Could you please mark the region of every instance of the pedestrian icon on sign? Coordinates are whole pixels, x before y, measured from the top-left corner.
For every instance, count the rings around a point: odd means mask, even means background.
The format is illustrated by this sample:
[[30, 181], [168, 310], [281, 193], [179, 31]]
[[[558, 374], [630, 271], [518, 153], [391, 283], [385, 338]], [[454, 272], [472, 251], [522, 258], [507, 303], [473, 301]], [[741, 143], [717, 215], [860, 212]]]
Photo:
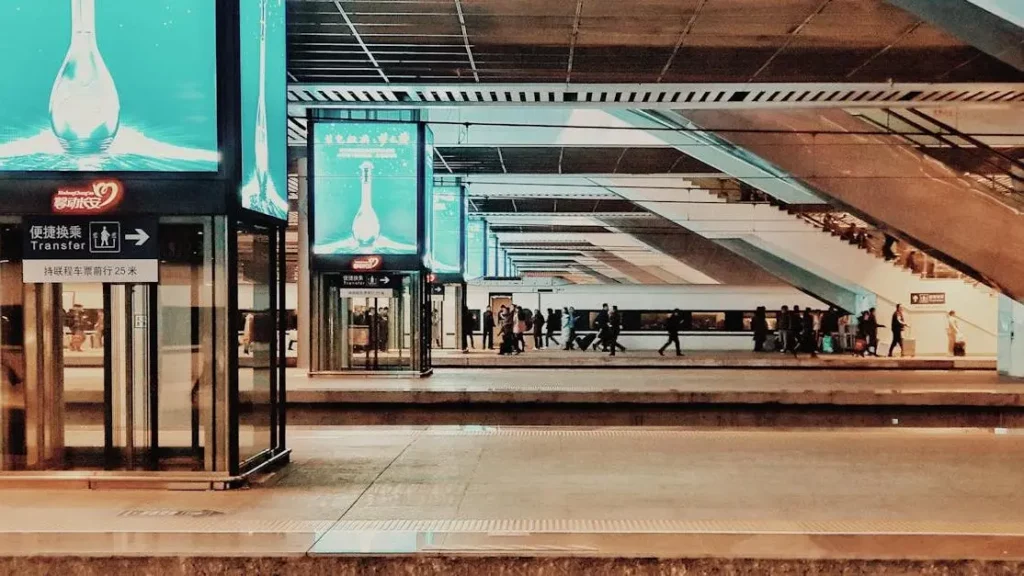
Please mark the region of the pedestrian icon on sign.
[[90, 239], [89, 248], [92, 253], [121, 253], [121, 231], [119, 222], [90, 222], [89, 226], [90, 234]]

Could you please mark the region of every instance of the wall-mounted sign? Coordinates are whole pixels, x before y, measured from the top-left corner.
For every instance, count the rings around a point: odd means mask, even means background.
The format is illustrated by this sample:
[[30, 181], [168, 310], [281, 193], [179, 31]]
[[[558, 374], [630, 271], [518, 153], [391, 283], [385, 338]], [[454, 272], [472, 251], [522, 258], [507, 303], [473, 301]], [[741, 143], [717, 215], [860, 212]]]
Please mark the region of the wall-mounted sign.
[[156, 238], [158, 226], [156, 219], [142, 217], [120, 218], [101, 217], [93, 218], [58, 217], [26, 218], [23, 228], [23, 282], [28, 283], [149, 283], [158, 281], [159, 250]]
[[119, 205], [124, 195], [124, 189], [122, 184], [115, 180], [100, 180], [84, 186], [69, 186], [58, 189], [51, 198], [51, 209], [54, 214], [69, 215], [91, 215], [109, 212]]
[[0, 3], [0, 36], [7, 47], [20, 47], [18, 58], [6, 57], [0, 64], [0, 137], [0, 171], [139, 172], [217, 172], [220, 161], [217, 113], [217, 8], [221, 3], [208, 0], [6, 0]]
[[944, 305], [946, 302], [946, 293], [911, 293], [910, 302], [913, 305]]
[[395, 292], [402, 284], [401, 277], [384, 274], [343, 274], [340, 280], [339, 297], [386, 298], [394, 297]]
[[380, 269], [383, 263], [383, 259], [381, 256], [374, 255], [370, 256], [361, 256], [352, 260], [352, 269], [355, 271], [374, 271]]

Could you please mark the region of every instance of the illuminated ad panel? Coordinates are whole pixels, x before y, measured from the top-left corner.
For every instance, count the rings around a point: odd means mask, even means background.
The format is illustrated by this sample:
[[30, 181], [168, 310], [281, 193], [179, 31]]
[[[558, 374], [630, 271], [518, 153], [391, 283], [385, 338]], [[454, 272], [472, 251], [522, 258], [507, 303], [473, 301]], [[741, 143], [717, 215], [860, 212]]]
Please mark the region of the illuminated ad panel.
[[313, 124], [313, 253], [319, 255], [375, 254], [380, 255], [417, 255], [418, 190], [419, 182], [418, 162], [420, 158], [417, 124], [411, 123], [362, 122], [325, 122]]
[[462, 187], [458, 185], [433, 186], [432, 197], [432, 235], [431, 252], [432, 270], [437, 273], [453, 274], [462, 273], [461, 259], [462, 255], [462, 208], [464, 203]]
[[242, 0], [240, 12], [241, 80], [242, 107], [241, 118], [242, 184], [239, 198], [243, 208], [281, 219], [286, 219], [288, 214], [287, 191], [287, 167], [286, 38], [286, 20], [284, 0]]
[[219, 169], [217, 106], [217, 53], [216, 2], [209, 0], [5, 0], [0, 3], [0, 37], [5, 48], [0, 67], [0, 171], [86, 171], [215, 172]]

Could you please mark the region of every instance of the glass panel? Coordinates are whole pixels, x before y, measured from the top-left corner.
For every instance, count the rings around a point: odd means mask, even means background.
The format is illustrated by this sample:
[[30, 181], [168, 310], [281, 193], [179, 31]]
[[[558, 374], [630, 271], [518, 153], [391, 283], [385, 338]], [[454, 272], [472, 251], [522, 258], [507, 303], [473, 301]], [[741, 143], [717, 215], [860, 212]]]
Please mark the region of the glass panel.
[[0, 388], [0, 446], [1, 455], [0, 470], [25, 470], [27, 457], [24, 332], [24, 295], [20, 262], [8, 262], [9, 251], [8, 240], [16, 242], [17, 233], [7, 233], [12, 227], [5, 227], [0, 233], [0, 253], [5, 257], [0, 262], [0, 366], [2, 381]]
[[724, 330], [725, 326], [725, 312], [692, 312], [692, 330], [697, 331], [705, 331]]
[[206, 458], [206, 447], [214, 445], [212, 405], [214, 388], [213, 295], [212, 251], [204, 242], [212, 242], [212, 236], [201, 223], [191, 224], [163, 224], [160, 228], [160, 283], [158, 287], [158, 328], [159, 366], [158, 432], [161, 451], [161, 469], [188, 470], [213, 470], [213, 460]]
[[[114, 455], [103, 452], [106, 446], [105, 425], [104, 350], [108, 340], [106, 329], [109, 321], [104, 304], [103, 284], [65, 284], [55, 286], [60, 292], [60, 335], [63, 351], [64, 391], [64, 439], [70, 463], [76, 468], [103, 468], [113, 464], [107, 460]], [[121, 447], [126, 445], [126, 427], [123, 410], [114, 415], [114, 445]], [[117, 381], [120, 392], [124, 392], [125, 380], [123, 372]], [[126, 343], [116, 349], [128, 350]]]
[[237, 347], [238, 361], [239, 458], [241, 463], [272, 447], [271, 417], [273, 381], [272, 341], [276, 333], [276, 319], [272, 309], [272, 294], [275, 289], [272, 234], [266, 229], [246, 229], [241, 227], [237, 233], [239, 330]]

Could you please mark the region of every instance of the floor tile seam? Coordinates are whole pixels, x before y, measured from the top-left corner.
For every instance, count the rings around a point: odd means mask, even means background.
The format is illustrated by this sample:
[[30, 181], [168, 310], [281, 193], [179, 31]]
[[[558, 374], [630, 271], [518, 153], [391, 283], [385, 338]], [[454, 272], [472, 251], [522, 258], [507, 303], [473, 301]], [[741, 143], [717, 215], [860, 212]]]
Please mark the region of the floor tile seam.
[[314, 540], [305, 552], [306, 555], [311, 555], [316, 547], [324, 537], [334, 529], [367, 493], [373, 486], [391, 467], [399, 459], [416, 443], [426, 430], [421, 430], [416, 433], [395, 457], [388, 462], [380, 471], [364, 488], [342, 512], [340, 516], [333, 522], [331, 526], [321, 532]]

